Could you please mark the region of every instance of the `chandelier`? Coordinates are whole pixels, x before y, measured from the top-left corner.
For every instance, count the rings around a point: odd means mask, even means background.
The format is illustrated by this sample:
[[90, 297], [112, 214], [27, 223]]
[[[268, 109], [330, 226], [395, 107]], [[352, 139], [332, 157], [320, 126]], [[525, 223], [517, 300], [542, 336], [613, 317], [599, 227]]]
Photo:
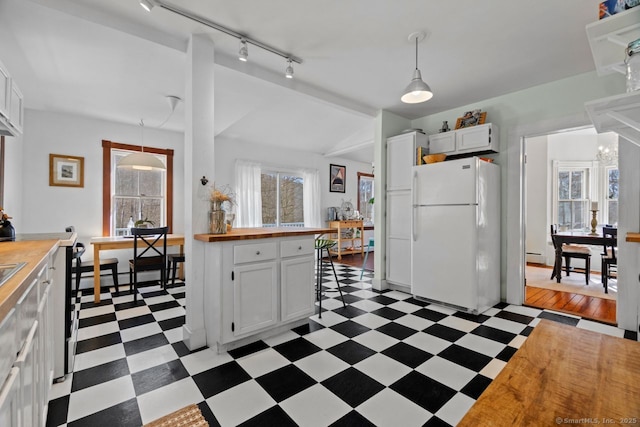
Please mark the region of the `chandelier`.
[[598, 152], [595, 159], [604, 164], [614, 164], [618, 162], [618, 148], [611, 145], [606, 146], [598, 146]]

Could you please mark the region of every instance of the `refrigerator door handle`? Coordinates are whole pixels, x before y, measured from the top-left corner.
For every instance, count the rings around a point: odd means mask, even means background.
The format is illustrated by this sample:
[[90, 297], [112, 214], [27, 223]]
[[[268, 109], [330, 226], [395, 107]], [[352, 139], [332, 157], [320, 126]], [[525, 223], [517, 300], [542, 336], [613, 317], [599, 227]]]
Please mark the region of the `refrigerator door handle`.
[[412, 195], [412, 217], [411, 222], [412, 238], [414, 242], [417, 240], [417, 229], [416, 218], [418, 185], [418, 175], [417, 171], [413, 171]]
[[413, 171], [412, 194], [412, 204], [413, 206], [417, 205], [418, 182], [418, 175], [417, 171]]
[[413, 206], [412, 209], [412, 217], [411, 224], [412, 234], [412, 238], [414, 242], [417, 241], [417, 233], [416, 214], [416, 210], [419, 209], [415, 206]]

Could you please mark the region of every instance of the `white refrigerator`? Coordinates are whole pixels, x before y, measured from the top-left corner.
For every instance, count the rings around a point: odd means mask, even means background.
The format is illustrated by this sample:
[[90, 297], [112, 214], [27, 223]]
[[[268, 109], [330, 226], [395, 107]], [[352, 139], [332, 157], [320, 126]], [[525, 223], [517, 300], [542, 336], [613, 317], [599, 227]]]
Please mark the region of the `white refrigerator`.
[[482, 313], [500, 301], [500, 170], [498, 165], [481, 160], [477, 156], [412, 167], [412, 212], [411, 273], [412, 293], [415, 297], [474, 313]]

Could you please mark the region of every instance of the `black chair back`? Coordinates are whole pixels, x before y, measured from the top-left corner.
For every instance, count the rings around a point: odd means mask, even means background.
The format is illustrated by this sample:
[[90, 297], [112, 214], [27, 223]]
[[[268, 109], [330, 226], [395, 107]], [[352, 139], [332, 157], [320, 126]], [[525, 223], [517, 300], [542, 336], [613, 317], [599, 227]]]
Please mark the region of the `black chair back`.
[[608, 238], [605, 242], [604, 249], [604, 254], [610, 256], [614, 260], [616, 260], [617, 236], [617, 227], [612, 227], [604, 226], [602, 231], [603, 237]]
[[551, 224], [550, 226], [550, 230], [551, 238], [553, 245], [554, 249], [557, 247], [556, 242], [554, 235], [557, 234], [557, 224]]
[[[76, 241], [76, 242], [73, 249], [73, 257], [76, 261], [76, 265], [79, 265], [82, 261], [81, 262], [81, 257], [85, 252], [86, 248], [84, 244]], [[69, 226], [65, 228], [66, 233], [67, 232], [75, 232], [75, 227], [73, 226]]]
[[137, 285], [137, 271], [161, 270], [161, 284], [164, 288], [166, 284], [166, 271], [165, 271], [167, 252], [167, 239], [168, 227], [157, 227], [155, 228], [132, 228], [131, 230], [134, 240], [134, 256], [130, 263], [134, 275], [133, 282]]

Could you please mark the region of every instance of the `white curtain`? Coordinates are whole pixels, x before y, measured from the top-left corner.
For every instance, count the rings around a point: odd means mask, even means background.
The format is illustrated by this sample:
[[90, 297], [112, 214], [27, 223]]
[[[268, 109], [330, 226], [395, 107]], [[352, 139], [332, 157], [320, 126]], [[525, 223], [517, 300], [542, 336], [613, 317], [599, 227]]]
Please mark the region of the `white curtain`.
[[262, 227], [262, 209], [261, 186], [261, 168], [259, 163], [252, 162], [241, 160], [237, 160], [235, 169], [236, 175], [235, 179], [237, 192], [236, 196], [237, 200], [236, 210], [238, 227]]
[[320, 196], [321, 192], [319, 172], [316, 170], [303, 170], [303, 201], [304, 223], [304, 227], [323, 227]]

